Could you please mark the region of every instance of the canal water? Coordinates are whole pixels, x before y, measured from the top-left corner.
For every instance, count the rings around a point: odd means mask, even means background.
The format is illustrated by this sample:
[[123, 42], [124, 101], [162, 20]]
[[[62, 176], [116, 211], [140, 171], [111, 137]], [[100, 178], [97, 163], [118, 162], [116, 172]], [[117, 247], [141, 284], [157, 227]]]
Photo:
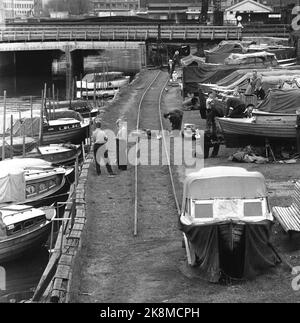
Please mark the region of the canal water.
[[[27, 72], [25, 73], [17, 71], [8, 75], [0, 72], [0, 133], [2, 133], [3, 125], [3, 91], [7, 90], [8, 106], [13, 106], [12, 102], [23, 100], [28, 103], [28, 96], [41, 97], [41, 93], [45, 83], [51, 88], [53, 83], [60, 99], [65, 99], [66, 87], [66, 82], [64, 58], [62, 57], [58, 60], [53, 60], [52, 69], [50, 68], [48, 73], [43, 70], [40, 74], [32, 65], [33, 73]], [[17, 302], [28, 299], [32, 297], [34, 289], [37, 285], [49, 259], [48, 249], [44, 248], [37, 252], [32, 253], [18, 260], [5, 265], [0, 266], [0, 303], [11, 302]], [[113, 70], [118, 71], [122, 71], [127, 75], [133, 75], [140, 70], [140, 58], [136, 52], [126, 51], [117, 53], [114, 50], [113, 54], [108, 52], [97, 55], [93, 54], [84, 58], [84, 69], [81, 73], [99, 72], [105, 70], [109, 71]], [[7, 115], [8, 119], [12, 113], [16, 119], [19, 116], [18, 107], [8, 108]], [[30, 112], [21, 106], [22, 113], [22, 117], [27, 116]], [[36, 106], [34, 114], [38, 115], [40, 109]], [[2, 284], [4, 278], [6, 290], [2, 290]], [[3, 267], [7, 277], [2, 277]], [[8, 126], [10, 124], [6, 121]]]

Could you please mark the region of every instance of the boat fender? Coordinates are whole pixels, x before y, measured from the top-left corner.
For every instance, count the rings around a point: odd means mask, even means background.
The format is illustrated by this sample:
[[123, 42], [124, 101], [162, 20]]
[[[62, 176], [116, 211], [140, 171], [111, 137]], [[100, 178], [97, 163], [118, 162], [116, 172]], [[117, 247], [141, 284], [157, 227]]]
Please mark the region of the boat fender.
[[43, 209], [44, 213], [45, 211], [45, 216], [48, 221], [50, 221], [54, 218], [55, 214], [56, 211], [55, 211], [54, 207], [51, 207]]

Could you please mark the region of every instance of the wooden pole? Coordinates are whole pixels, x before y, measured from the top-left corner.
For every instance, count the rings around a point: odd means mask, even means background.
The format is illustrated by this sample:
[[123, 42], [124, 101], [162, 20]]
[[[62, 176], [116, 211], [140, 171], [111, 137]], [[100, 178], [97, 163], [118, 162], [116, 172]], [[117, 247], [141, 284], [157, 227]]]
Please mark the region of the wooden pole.
[[13, 115], [11, 115], [11, 119], [10, 124], [11, 122], [10, 133], [10, 144], [11, 150], [11, 154], [10, 156], [12, 160], [14, 155], [13, 146]]
[[76, 157], [75, 168], [75, 184], [77, 187], [79, 180], [79, 162], [78, 153]]
[[93, 97], [94, 101], [94, 108], [96, 108], [96, 75], [94, 72], [94, 99]]
[[78, 91], [77, 86], [77, 82], [78, 80], [76, 75], [75, 77], [74, 92], [74, 99], [77, 99], [77, 89]]
[[31, 133], [32, 137], [34, 137], [33, 124], [33, 98], [34, 97], [30, 96], [30, 105], [31, 121]]
[[39, 145], [41, 146], [43, 143], [43, 124], [44, 108], [44, 91], [42, 91], [41, 107], [40, 110], [40, 121], [39, 138]]
[[81, 81], [80, 90], [80, 97], [82, 100], [82, 92], [83, 80], [82, 79], [83, 77], [81, 73], [80, 77], [81, 79], [80, 83]]
[[296, 129], [297, 143], [297, 151], [299, 155], [300, 153], [300, 109], [296, 111], [297, 117]]
[[8, 92], [4, 91], [4, 106], [3, 123], [3, 132], [2, 149], [2, 160], [5, 160], [5, 138], [6, 122], [6, 97], [7, 93]]

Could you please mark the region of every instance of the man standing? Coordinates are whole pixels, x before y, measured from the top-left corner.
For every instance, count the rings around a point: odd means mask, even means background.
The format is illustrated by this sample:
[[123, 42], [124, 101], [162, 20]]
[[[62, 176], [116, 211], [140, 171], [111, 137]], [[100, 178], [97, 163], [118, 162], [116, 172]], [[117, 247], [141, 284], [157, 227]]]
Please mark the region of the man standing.
[[260, 76], [258, 76], [257, 70], [254, 70], [253, 73], [252, 77], [249, 81], [249, 84], [247, 89], [245, 93], [250, 95], [255, 94], [259, 99], [263, 100], [265, 97], [265, 92], [262, 87], [262, 77]]
[[127, 169], [127, 123], [123, 121], [119, 118], [116, 123], [118, 131], [116, 139], [117, 159], [118, 168], [121, 170], [126, 171]]
[[114, 174], [112, 170], [112, 168], [109, 162], [108, 154], [108, 150], [106, 146], [106, 144], [108, 141], [108, 139], [105, 133], [101, 128], [101, 124], [98, 120], [98, 122], [96, 122], [96, 128], [92, 135], [92, 139], [94, 143], [94, 155], [96, 167], [96, 171], [98, 176], [101, 175], [100, 162], [103, 158], [105, 161], [107, 170], [110, 176], [113, 176]]

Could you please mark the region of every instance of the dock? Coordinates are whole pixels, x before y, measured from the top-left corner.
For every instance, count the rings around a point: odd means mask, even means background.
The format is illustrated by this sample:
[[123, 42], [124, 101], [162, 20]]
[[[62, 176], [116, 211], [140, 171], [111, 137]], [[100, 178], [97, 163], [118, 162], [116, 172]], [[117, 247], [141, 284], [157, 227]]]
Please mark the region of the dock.
[[[97, 176], [91, 155], [84, 164], [81, 175], [70, 205], [76, 205], [76, 212], [71, 221], [74, 225], [64, 238], [62, 247], [58, 239], [56, 248], [63, 251], [53, 261], [57, 263], [50, 284], [45, 288], [39, 302], [84, 302], [110, 303], [159, 302], [163, 303], [245, 301], [249, 302], [282, 299], [293, 302], [300, 296], [290, 290], [290, 286], [285, 282], [292, 279], [291, 273], [283, 265], [266, 277], [262, 276], [253, 281], [234, 287], [229, 285], [221, 288], [203, 281], [197, 272], [186, 265], [186, 257], [182, 244], [182, 236], [177, 226], [178, 217], [170, 183], [166, 181], [167, 169], [158, 170], [157, 166], [148, 166], [147, 175], [141, 167], [140, 171], [146, 177], [143, 181], [138, 180], [142, 195], [138, 202], [139, 215], [137, 237], [133, 231], [135, 207], [135, 166], [130, 166], [126, 172], [118, 172], [116, 177], [110, 178], [104, 170], [101, 176]], [[106, 110], [102, 120], [103, 126], [107, 129], [114, 129], [116, 120], [121, 117], [127, 119], [129, 130], [134, 130], [136, 126], [137, 104], [150, 81], [158, 71], [145, 69], [138, 75], [136, 80], [124, 90], [120, 92], [119, 98]], [[243, 164], [242, 167], [262, 172], [266, 177], [272, 205], [289, 205], [290, 199], [288, 192], [292, 189], [299, 165], [263, 165]], [[289, 247], [286, 238], [277, 223], [274, 229], [274, 243], [288, 260], [293, 259], [295, 266], [300, 254]], [[175, 86], [167, 86], [163, 93], [162, 106], [164, 112], [171, 108], [181, 108], [182, 100], [180, 89]], [[219, 158], [207, 160], [206, 166], [233, 166], [232, 162], [228, 161], [228, 150], [222, 148]], [[184, 123], [194, 123], [203, 128], [205, 124], [200, 118], [199, 111], [184, 111]], [[173, 169], [175, 187], [180, 201], [182, 194], [183, 170], [179, 167]], [[149, 116], [153, 112], [149, 111], [143, 118], [143, 124], [149, 122]], [[155, 181], [161, 187], [157, 193]], [[238, 289], [238, 293], [233, 293], [233, 289]], [[166, 121], [164, 127], [170, 127]], [[300, 244], [297, 238], [294, 244]], [[69, 218], [70, 214], [66, 213], [65, 217]], [[258, 296], [257, 289], [261, 291]]]

